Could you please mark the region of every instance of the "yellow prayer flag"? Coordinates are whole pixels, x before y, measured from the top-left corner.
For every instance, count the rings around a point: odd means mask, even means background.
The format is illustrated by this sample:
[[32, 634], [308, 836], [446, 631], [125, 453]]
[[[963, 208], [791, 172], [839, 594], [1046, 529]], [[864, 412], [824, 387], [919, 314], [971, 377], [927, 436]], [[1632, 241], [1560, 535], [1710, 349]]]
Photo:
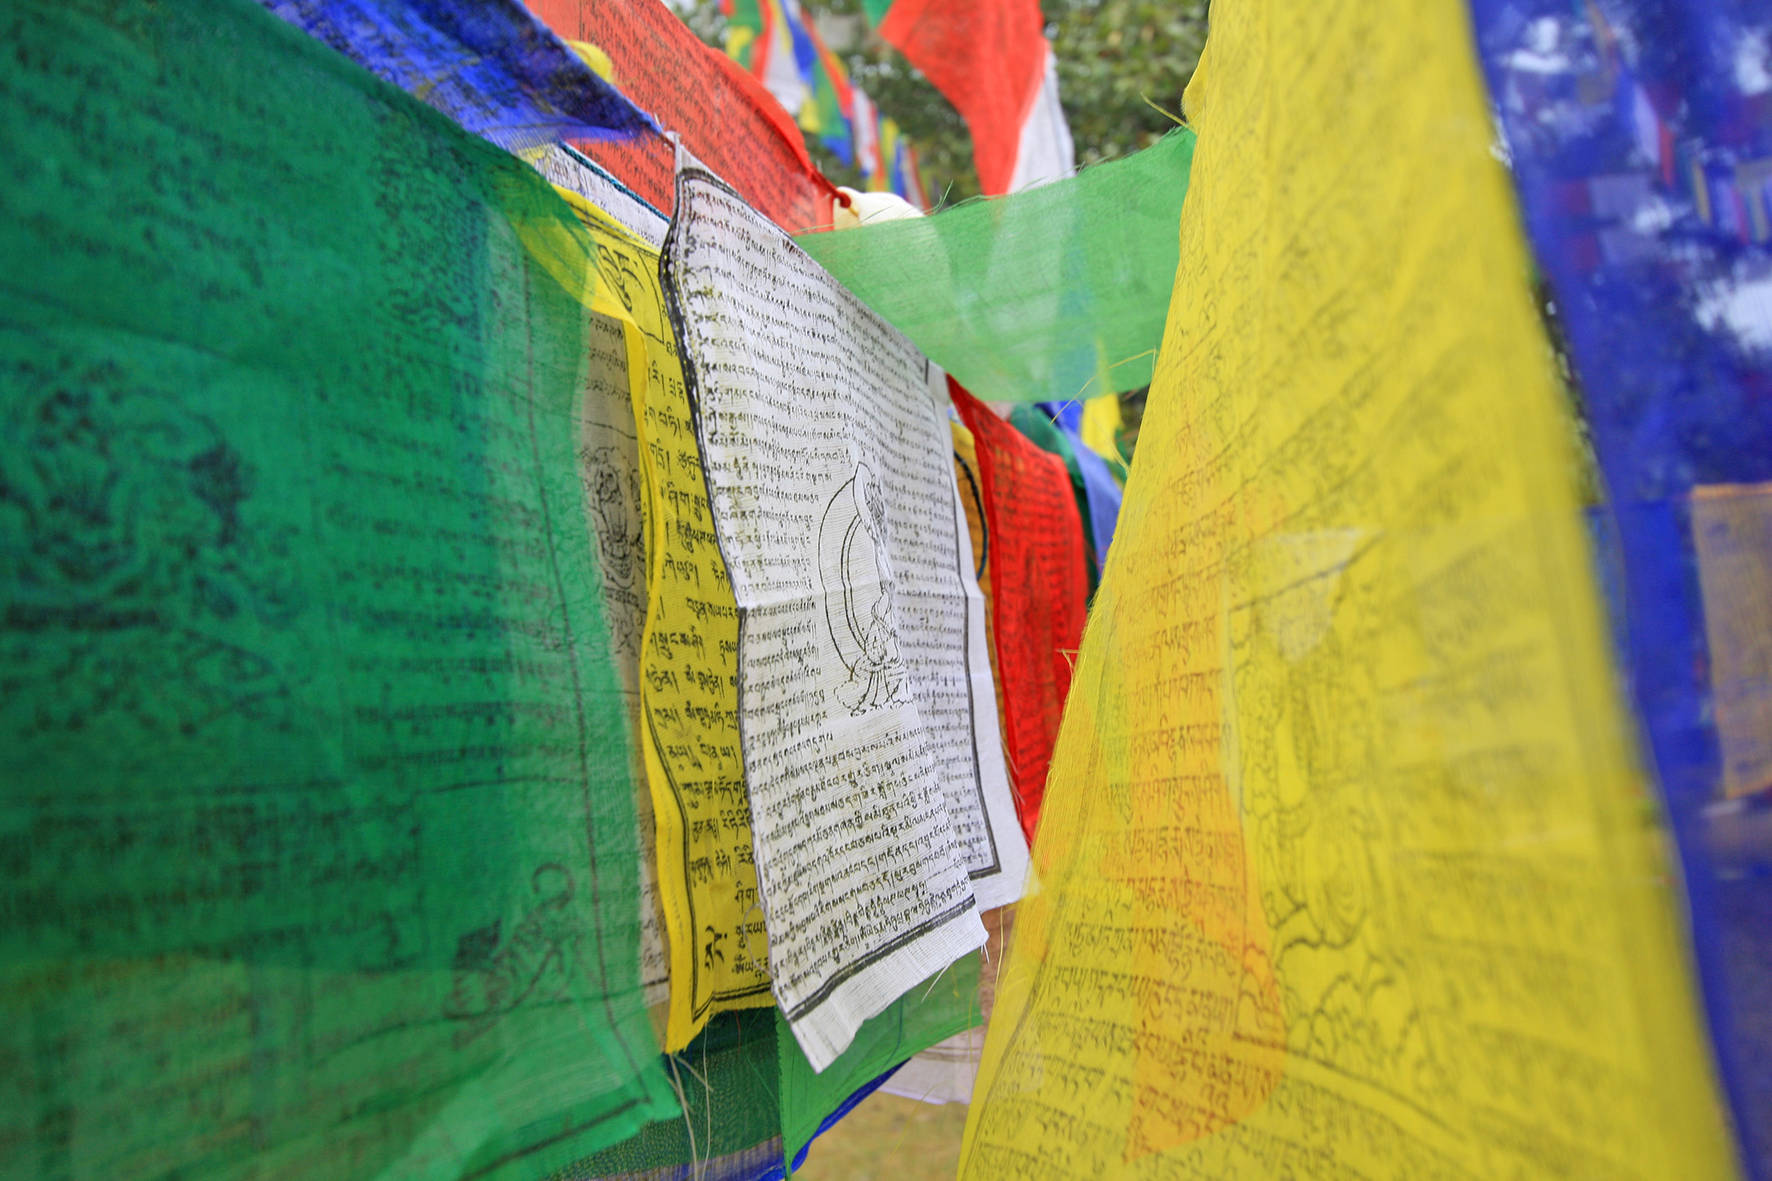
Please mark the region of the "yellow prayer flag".
[[878, 135], [879, 169], [867, 178], [869, 191], [887, 192], [892, 190], [892, 169], [900, 133], [895, 120], [885, 117], [878, 123]]
[[1119, 394], [1110, 393], [1086, 399], [1082, 405], [1079, 434], [1084, 444], [1097, 454], [1117, 465], [1124, 463], [1117, 446], [1116, 434], [1123, 426]]
[[1041, 890], [1021, 904], [965, 1137], [962, 1177], [1725, 1177], [1735, 1166], [1692, 988], [1670, 852], [1654, 823], [1613, 663], [1522, 241], [1470, 42], [1468, 11], [1456, 0], [1382, 6], [1217, 0], [1208, 57], [1186, 95], [1199, 140], [1181, 226], [1181, 262], [1136, 464], [1069, 698], [1034, 856]]
[[671, 962], [666, 1050], [683, 1049], [717, 1011], [773, 1005], [767, 968], [767, 941], [752, 855], [750, 819], [737, 724], [737, 607], [713, 530], [703, 471], [675, 340], [658, 281], [658, 254], [577, 194], [561, 190], [597, 243], [594, 311], [620, 318], [644, 348], [630, 366], [630, 390], [647, 499], [647, 614], [640, 655], [641, 746], [650, 787], [655, 836], [646, 856], [656, 856], [657, 888]]

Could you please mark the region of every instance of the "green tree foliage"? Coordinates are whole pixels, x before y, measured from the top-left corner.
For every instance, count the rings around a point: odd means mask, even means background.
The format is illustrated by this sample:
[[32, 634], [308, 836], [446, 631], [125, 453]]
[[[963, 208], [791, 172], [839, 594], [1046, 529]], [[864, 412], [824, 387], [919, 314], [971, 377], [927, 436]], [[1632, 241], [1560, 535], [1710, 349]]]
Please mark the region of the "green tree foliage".
[[1126, 155], [1149, 145], [1171, 128], [1182, 110], [1182, 96], [1198, 62], [1207, 34], [1207, 0], [1045, 0], [1043, 7], [1057, 62], [1061, 97], [1076, 144], [1079, 166]]

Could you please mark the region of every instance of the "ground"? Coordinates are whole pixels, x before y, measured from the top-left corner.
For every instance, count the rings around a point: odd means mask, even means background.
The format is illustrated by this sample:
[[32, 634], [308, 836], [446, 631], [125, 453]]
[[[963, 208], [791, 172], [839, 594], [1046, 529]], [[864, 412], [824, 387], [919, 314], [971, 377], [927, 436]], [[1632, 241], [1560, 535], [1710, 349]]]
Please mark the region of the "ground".
[[799, 1181], [952, 1181], [956, 1174], [967, 1109], [963, 1104], [930, 1105], [878, 1092], [862, 1102], [855, 1110], [812, 1144], [804, 1167], [793, 1175]]

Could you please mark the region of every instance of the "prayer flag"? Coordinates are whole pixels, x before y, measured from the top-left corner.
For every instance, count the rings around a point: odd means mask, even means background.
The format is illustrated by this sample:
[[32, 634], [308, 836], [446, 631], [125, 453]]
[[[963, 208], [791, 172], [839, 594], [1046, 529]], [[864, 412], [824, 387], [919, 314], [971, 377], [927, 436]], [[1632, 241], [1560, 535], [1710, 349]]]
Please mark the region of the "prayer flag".
[[1010, 196], [962, 204], [921, 219], [867, 223], [852, 231], [799, 235], [802, 247], [976, 395], [992, 402], [1070, 400], [1090, 392], [1133, 390], [1150, 381], [1178, 258], [1177, 233], [1195, 141], [1193, 131], [1179, 128], [1139, 153], [1090, 168], [1076, 177]]
[[[986, 194], [1000, 194], [1016, 188], [1025, 126], [1037, 108], [1045, 119], [1056, 103], [1056, 75], [1052, 75], [1052, 103], [1040, 108], [1037, 100], [1047, 82], [1048, 50], [1037, 0], [896, 0], [879, 20], [878, 31], [951, 102], [970, 127], [980, 185]], [[1043, 171], [1037, 178], [1024, 174], [1020, 180], [1047, 179]], [[1051, 138], [1049, 133], [1038, 137], [1042, 145]]]
[[24, 0], [7, 8], [13, 54], [0, 78], [0, 141], [15, 168], [0, 200], [0, 551], [8, 555], [0, 620], [0, 1051], [0, 1136], [9, 1160], [42, 1175], [536, 1177], [677, 1111], [639, 993], [639, 868], [627, 725], [601, 604], [602, 551], [585, 502], [578, 449], [581, 397], [593, 350], [584, 298], [593, 250], [564, 203], [532, 168], [246, 0], [108, 8]]
[[514, 152], [545, 146], [560, 138], [620, 139], [657, 131], [656, 124], [552, 34], [515, 0], [259, 0], [266, 8], [478, 134]]
[[976, 912], [1020, 897], [1026, 857], [1003, 767], [983, 632], [983, 612], [949, 455], [946, 415], [933, 398], [928, 361], [704, 169], [685, 165], [664, 260], [665, 287], [682, 346], [713, 517], [740, 612], [739, 697], [745, 769], [775, 995], [813, 1069], [822, 1070], [845, 1049], [861, 1025], [914, 985], [985, 941]]
[[[532, 11], [560, 36], [594, 43], [610, 56], [620, 91], [682, 138], [686, 147], [742, 192], [774, 222], [794, 231], [831, 224], [832, 186], [812, 167], [799, 128], [756, 78], [719, 50], [703, 44], [668, 5], [655, 0], [527, 0]], [[669, 214], [673, 197], [674, 148], [662, 133], [642, 136], [631, 143], [579, 142], [576, 146], [656, 209]]]
[[1052, 752], [1071, 679], [1072, 664], [1082, 639], [1089, 588], [1084, 529], [1067, 470], [1059, 459], [1042, 450], [956, 383], [950, 385], [955, 410], [972, 435], [991, 547], [994, 665], [1004, 698], [1003, 734], [1019, 818], [1031, 843], [1038, 825]]
[[1633, 1], [1559, 8], [1501, 0], [1472, 0], [1469, 7], [1523, 215], [1566, 345], [1585, 431], [1604, 477], [1598, 529], [1616, 555], [1621, 642], [1671, 832], [1678, 843], [1707, 1015], [1750, 1172], [1772, 1178], [1772, 1024], [1765, 1019], [1772, 974], [1772, 832], [1759, 805], [1772, 785], [1772, 628], [1766, 627], [1772, 596], [1772, 309], [1772, 253], [1765, 241], [1766, 183], [1772, 175], [1772, 82], [1764, 7], [1731, 0]]
[[1555, 381], [1462, 4], [1446, 1], [1382, 7], [1218, 0], [1206, 58], [1187, 92], [1187, 113], [1199, 132], [1168, 327], [1111, 562], [1095, 602], [1058, 744], [1035, 854], [1041, 888], [1020, 905], [963, 1149], [962, 1175], [1504, 1177], [1543, 1173], [1726, 1178], [1734, 1162], [1687, 965], [1675, 864], [1644, 808], [1646, 786], [1619, 693]]

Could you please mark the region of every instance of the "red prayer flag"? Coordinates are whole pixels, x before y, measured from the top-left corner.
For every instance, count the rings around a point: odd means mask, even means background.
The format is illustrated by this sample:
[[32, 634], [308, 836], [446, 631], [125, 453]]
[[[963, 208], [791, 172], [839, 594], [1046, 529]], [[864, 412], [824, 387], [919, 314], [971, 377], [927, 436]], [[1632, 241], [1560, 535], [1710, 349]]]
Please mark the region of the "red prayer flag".
[[1064, 462], [1039, 448], [950, 378], [949, 386], [956, 409], [973, 436], [990, 551], [995, 669], [1002, 687], [1002, 721], [1013, 792], [1024, 833], [1033, 840], [1050, 760], [1084, 627], [1087, 586], [1083, 527]]
[[[618, 89], [667, 129], [678, 133], [689, 151], [730, 184], [755, 207], [790, 233], [831, 225], [834, 189], [812, 165], [797, 125], [757, 80], [723, 53], [702, 43], [662, 0], [526, 0], [533, 14], [565, 39], [594, 43], [610, 57]], [[673, 208], [674, 149], [664, 136], [650, 135], [626, 142], [587, 141], [573, 145], [667, 215]]]
[[1029, 115], [1043, 79], [1047, 46], [1037, 0], [895, 0], [879, 27], [880, 36], [898, 48], [953, 105], [969, 125], [974, 144], [975, 162], [983, 193], [991, 195], [1007, 193], [1016, 166], [1022, 125]]

